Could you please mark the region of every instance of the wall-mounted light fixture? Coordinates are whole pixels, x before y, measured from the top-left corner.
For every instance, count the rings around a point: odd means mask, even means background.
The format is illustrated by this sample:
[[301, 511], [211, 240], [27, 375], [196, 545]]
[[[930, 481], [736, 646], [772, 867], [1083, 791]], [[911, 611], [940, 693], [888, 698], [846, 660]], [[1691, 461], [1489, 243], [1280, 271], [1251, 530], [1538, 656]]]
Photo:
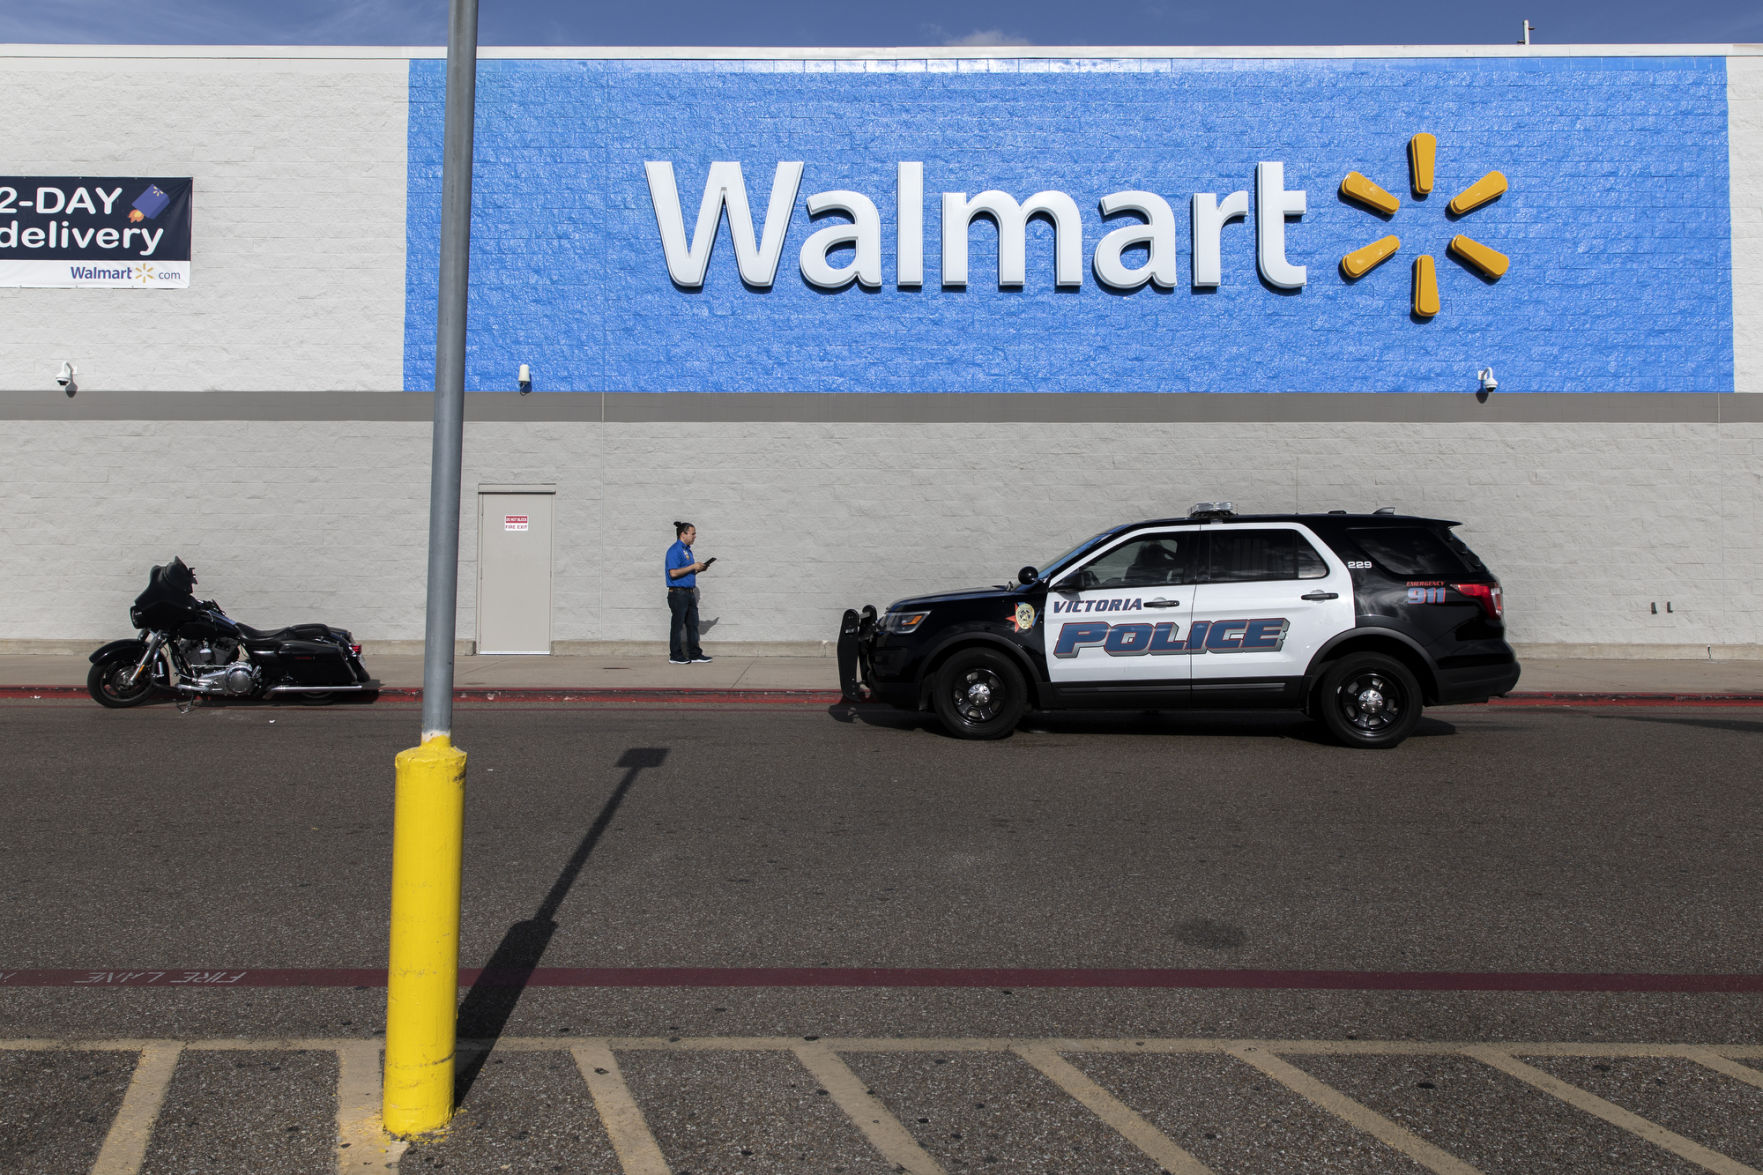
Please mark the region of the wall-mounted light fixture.
[[519, 394], [524, 395], [530, 394], [532, 390], [532, 381], [529, 364], [519, 364], [517, 379]]
[[69, 398], [73, 397], [78, 390], [75, 380], [77, 369], [71, 362], [63, 361], [55, 378], [57, 383], [66, 393]]

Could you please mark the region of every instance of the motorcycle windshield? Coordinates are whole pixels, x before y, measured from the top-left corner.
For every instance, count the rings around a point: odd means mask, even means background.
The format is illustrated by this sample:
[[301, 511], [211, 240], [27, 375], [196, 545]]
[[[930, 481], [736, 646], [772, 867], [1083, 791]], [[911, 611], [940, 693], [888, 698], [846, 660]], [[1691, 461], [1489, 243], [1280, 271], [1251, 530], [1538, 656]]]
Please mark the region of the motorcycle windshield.
[[140, 626], [156, 629], [172, 628], [197, 607], [190, 590], [195, 584], [194, 573], [178, 558], [174, 558], [170, 564], [153, 567], [148, 587], [136, 598], [131, 612]]

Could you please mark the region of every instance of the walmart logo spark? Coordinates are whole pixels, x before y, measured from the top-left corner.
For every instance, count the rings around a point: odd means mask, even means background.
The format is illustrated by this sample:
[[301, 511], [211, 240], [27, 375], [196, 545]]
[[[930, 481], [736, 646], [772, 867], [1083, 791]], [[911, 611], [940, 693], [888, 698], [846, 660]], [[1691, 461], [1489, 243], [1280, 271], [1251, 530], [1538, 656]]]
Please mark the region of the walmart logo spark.
[[[1492, 280], [1498, 280], [1509, 269], [1509, 257], [1460, 233], [1453, 237], [1446, 248], [1462, 262]], [[1357, 171], [1349, 172], [1340, 185], [1341, 195], [1380, 215], [1393, 216], [1399, 208], [1400, 200]], [[1437, 139], [1427, 132], [1414, 135], [1408, 145], [1411, 187], [1416, 197], [1426, 197], [1433, 189]], [[1441, 310], [1433, 256], [1425, 253], [1415, 259], [1412, 269], [1412, 310], [1416, 316], [1429, 319]], [[1340, 270], [1347, 280], [1357, 280], [1395, 254], [1400, 247], [1400, 238], [1392, 234], [1342, 256]], [[1449, 201], [1448, 210], [1453, 216], [1463, 216], [1502, 195], [1508, 187], [1505, 175], [1492, 170]]]

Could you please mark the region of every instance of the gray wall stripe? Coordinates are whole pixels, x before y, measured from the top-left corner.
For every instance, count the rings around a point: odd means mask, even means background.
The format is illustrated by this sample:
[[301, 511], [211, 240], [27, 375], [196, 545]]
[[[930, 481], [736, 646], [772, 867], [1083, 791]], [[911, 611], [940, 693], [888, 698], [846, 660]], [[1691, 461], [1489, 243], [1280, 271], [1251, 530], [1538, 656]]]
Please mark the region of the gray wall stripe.
[[[1763, 421], [1763, 395], [1696, 393], [1493, 394], [1485, 403], [1466, 393], [1035, 394], [593, 393], [540, 393], [523, 397], [507, 391], [467, 394], [467, 421], [927, 423], [1176, 423], [1233, 422], [1520, 423], [1718, 423]], [[80, 392], [70, 400], [57, 390], [0, 392], [0, 420], [427, 421], [433, 406], [427, 393], [371, 392]]]

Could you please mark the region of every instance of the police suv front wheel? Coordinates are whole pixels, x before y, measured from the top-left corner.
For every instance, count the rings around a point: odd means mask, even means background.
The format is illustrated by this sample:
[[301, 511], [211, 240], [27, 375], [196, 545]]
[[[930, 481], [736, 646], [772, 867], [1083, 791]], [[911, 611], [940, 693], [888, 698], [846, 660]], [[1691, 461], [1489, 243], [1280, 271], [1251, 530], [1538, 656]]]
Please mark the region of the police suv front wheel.
[[1024, 714], [1027, 702], [1026, 682], [1020, 670], [1005, 654], [987, 649], [966, 649], [954, 653], [937, 672], [933, 689], [933, 704], [938, 717], [946, 729], [957, 737], [973, 739], [996, 739], [1010, 734]]
[[1337, 741], [1347, 746], [1382, 749], [1396, 746], [1412, 733], [1420, 718], [1422, 705], [1418, 683], [1412, 672], [1398, 660], [1381, 654], [1363, 653], [1346, 655], [1324, 674], [1317, 698], [1317, 716]]

